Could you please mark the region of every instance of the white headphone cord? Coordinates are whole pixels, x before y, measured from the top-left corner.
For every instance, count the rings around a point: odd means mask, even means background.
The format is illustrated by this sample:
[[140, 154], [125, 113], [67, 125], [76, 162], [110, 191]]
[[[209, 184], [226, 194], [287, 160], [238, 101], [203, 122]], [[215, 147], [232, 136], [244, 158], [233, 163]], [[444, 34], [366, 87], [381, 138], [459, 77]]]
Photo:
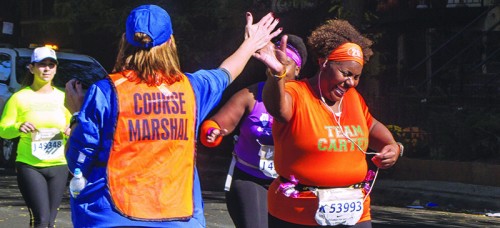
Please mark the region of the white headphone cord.
[[[338, 125], [343, 136], [345, 137], [359, 149], [362, 153], [371, 155], [375, 155], [378, 153], [374, 152], [367, 152], [362, 149], [356, 142], [348, 136], [347, 135], [342, 128], [342, 126], [340, 123], [341, 113], [341, 107], [343, 99], [343, 96], [341, 99], [338, 107], [339, 112], [338, 120], [335, 113], [330, 106], [327, 105], [322, 93], [320, 85], [321, 75], [322, 70], [321, 69], [318, 75], [318, 82], [317, 84], [321, 100], [323, 105], [327, 107], [333, 115], [334, 119]], [[363, 199], [363, 203], [366, 199], [370, 194], [375, 184], [375, 182], [378, 176], [379, 168], [377, 167], [375, 174], [375, 175], [371, 184], [370, 188]]]
[[365, 154], [372, 154], [374, 155], [378, 153], [374, 152], [367, 152], [362, 149], [358, 144], [345, 133], [340, 122], [341, 114], [342, 114], [341, 109], [342, 102], [343, 100], [343, 96], [341, 99], [338, 106], [338, 119], [336, 118], [337, 116], [337, 114], [333, 111], [331, 107], [327, 105], [325, 100], [323, 96], [322, 95], [321, 86], [320, 88], [321, 72], [323, 71], [320, 71], [318, 77], [318, 82], [317, 84], [321, 100], [323, 105], [327, 107], [333, 115], [335, 121], [338, 125], [343, 136], [349, 140], [352, 143], [362, 152]]

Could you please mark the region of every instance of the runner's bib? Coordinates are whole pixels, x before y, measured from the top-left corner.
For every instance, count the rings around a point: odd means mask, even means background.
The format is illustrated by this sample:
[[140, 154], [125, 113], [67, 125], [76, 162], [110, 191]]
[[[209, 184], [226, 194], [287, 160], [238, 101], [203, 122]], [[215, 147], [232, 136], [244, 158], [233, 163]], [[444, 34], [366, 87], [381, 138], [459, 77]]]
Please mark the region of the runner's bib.
[[59, 129], [53, 128], [41, 128], [36, 131], [31, 133], [31, 140], [32, 138], [31, 149], [32, 155], [41, 160], [45, 160], [54, 159], [60, 157], [64, 154], [63, 138], [63, 134]]
[[259, 162], [259, 168], [265, 175], [269, 177], [274, 178], [278, 177], [278, 175], [275, 169], [274, 162], [274, 146], [272, 145], [265, 145], [261, 144], [259, 152], [260, 161]]
[[351, 225], [355, 225], [360, 219], [363, 213], [364, 207], [363, 209], [364, 196], [362, 189], [350, 188], [334, 188], [332, 189], [318, 189], [314, 192], [317, 196], [319, 201], [318, 208], [315, 215], [315, 219], [318, 224], [322, 226]]

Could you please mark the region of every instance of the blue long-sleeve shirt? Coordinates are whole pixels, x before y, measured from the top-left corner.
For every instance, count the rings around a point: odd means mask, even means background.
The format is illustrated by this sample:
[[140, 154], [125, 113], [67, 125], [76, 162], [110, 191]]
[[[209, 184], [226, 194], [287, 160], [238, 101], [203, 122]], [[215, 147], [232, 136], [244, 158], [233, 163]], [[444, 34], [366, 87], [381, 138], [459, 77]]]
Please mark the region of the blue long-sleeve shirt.
[[[188, 220], [177, 220], [165, 222], [149, 222], [130, 219], [122, 215], [114, 209], [107, 184], [106, 165], [110, 154], [118, 112], [118, 101], [110, 80], [104, 79], [91, 86], [87, 92], [78, 118], [79, 124], [75, 126], [70, 137], [66, 157], [69, 169], [80, 168], [87, 179], [88, 184], [76, 199], [71, 199], [72, 220], [75, 227], [104, 227], [121, 226], [178, 227], [205, 227], [205, 223], [199, 178], [195, 168], [193, 194], [194, 204], [194, 213], [192, 218]], [[214, 70], [202, 70], [186, 75], [190, 82], [196, 97], [196, 136], [200, 123], [219, 102], [223, 92], [230, 82], [229, 73], [223, 69]]]

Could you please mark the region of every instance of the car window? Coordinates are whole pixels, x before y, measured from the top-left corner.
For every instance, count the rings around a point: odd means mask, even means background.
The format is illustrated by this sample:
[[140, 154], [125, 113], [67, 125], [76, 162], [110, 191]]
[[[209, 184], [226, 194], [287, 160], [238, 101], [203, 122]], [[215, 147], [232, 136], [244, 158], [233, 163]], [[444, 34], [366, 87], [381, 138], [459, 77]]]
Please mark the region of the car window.
[[[64, 89], [65, 85], [70, 79], [75, 78], [81, 81], [84, 88], [88, 88], [92, 84], [97, 81], [104, 78], [108, 73], [98, 64], [94, 62], [90, 62], [77, 60], [64, 59], [58, 58], [59, 66], [58, 64], [57, 72], [53, 81], [54, 86]], [[21, 58], [23, 57], [17, 59], [16, 70], [16, 79], [20, 84], [25, 76], [26, 77], [29, 73], [27, 66], [30, 62], [30, 58]]]
[[9, 76], [11, 73], [11, 59], [10, 55], [4, 54], [0, 54], [0, 82], [3, 83], [8, 83]]

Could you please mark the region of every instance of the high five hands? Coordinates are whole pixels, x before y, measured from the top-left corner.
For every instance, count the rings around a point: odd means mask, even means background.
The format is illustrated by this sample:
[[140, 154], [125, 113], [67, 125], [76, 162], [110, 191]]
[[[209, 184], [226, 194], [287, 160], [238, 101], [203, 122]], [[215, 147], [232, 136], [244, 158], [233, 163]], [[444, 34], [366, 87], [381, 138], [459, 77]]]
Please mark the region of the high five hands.
[[261, 61], [270, 69], [272, 73], [277, 73], [284, 72], [288, 63], [290, 59], [286, 54], [286, 50], [288, 35], [283, 35], [281, 39], [279, 49], [271, 42], [268, 43], [262, 48], [253, 54], [253, 57]]
[[254, 45], [256, 46], [257, 50], [262, 48], [269, 43], [270, 40], [278, 35], [282, 32], [283, 28], [279, 28], [272, 32], [279, 22], [279, 19], [275, 18], [273, 14], [269, 13], [262, 17], [260, 21], [254, 24], [253, 23], [253, 15], [249, 12], [246, 13], [246, 17], [245, 36], [244, 34], [245, 39], [252, 37], [262, 37]]

